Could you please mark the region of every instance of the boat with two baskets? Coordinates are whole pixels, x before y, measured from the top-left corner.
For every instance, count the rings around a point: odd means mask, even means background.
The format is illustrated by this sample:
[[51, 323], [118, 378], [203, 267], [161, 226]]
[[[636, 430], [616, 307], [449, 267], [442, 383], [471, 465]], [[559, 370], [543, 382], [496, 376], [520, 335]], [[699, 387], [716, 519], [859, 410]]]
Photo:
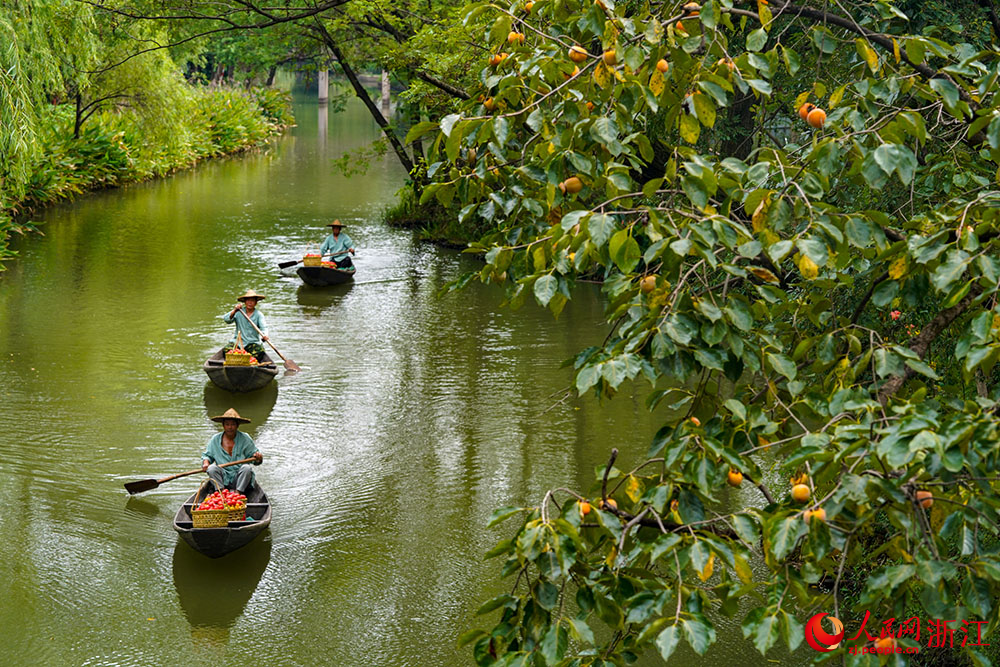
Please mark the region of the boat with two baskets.
[[241, 340], [238, 335], [235, 349], [228, 351], [223, 347], [204, 362], [203, 369], [215, 385], [228, 391], [244, 393], [256, 390], [265, 386], [277, 376], [278, 368], [275, 362], [264, 352], [262, 361], [258, 361], [254, 355], [242, 349]]

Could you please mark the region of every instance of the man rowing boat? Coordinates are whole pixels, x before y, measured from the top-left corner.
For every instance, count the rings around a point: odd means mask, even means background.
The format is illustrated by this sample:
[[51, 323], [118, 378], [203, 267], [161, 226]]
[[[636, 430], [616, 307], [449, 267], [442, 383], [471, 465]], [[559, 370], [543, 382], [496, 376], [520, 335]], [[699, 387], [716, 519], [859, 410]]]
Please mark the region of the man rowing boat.
[[[222, 423], [224, 430], [210, 438], [202, 455], [202, 469], [214, 480], [224, 488], [234, 489], [238, 492], [245, 494], [252, 485], [254, 478], [253, 465], [258, 465], [263, 461], [263, 456], [250, 436], [238, 430], [240, 423], [250, 423], [250, 419], [241, 417], [235, 409], [231, 408], [222, 415], [210, 417], [212, 421]], [[221, 464], [253, 457], [254, 464], [242, 464], [238, 469], [234, 466], [222, 468]]]
[[332, 227], [332, 232], [325, 240], [320, 249], [320, 256], [330, 255], [333, 262], [339, 268], [348, 268], [353, 267], [353, 263], [348, 253], [353, 255], [355, 251], [353, 242], [347, 234], [342, 232], [343, 225], [338, 219], [326, 225]]
[[[238, 334], [244, 349], [255, 356], [258, 362], [263, 362], [265, 352], [261, 341], [269, 341], [266, 331], [266, 325], [263, 315], [256, 308], [258, 302], [264, 299], [264, 295], [258, 294], [253, 289], [236, 298], [242, 304], [237, 306], [233, 310], [222, 316], [223, 320], [228, 323], [235, 323], [236, 327], [233, 337], [224, 350], [231, 351], [236, 347]], [[259, 335], [250, 322], [253, 322], [263, 335]], [[237, 313], [242, 310], [242, 314]]]

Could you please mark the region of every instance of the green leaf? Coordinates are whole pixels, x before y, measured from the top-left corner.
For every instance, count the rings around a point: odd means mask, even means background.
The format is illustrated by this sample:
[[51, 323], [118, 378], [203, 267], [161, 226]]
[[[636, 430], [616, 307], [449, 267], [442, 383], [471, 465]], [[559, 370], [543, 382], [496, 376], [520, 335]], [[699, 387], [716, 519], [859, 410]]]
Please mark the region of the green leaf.
[[547, 665], [554, 666], [558, 664], [563, 658], [566, 652], [568, 645], [568, 637], [567, 632], [560, 623], [556, 622], [550, 626], [539, 645], [539, 650], [542, 657], [545, 661]]
[[774, 370], [790, 380], [794, 380], [797, 374], [796, 364], [784, 354], [776, 353], [767, 353], [766, 357], [769, 363]]
[[507, 594], [502, 594], [486, 602], [477, 610], [476, 615], [484, 615], [502, 607], [512, 608], [517, 603], [517, 599], [511, 595]]
[[539, 579], [536, 589], [536, 596], [538, 603], [542, 608], [550, 611], [555, 608], [558, 603], [559, 597], [559, 590], [555, 585], [545, 580]]
[[940, 376], [927, 364], [923, 361], [911, 359], [906, 359], [905, 364], [918, 373], [935, 380], [941, 380]]
[[762, 50], [766, 44], [768, 36], [766, 32], [762, 28], [758, 28], [749, 34], [746, 39], [746, 50], [753, 52], [758, 52]]
[[953, 110], [959, 99], [960, 95], [958, 88], [949, 80], [942, 78], [934, 78], [930, 80], [930, 87], [942, 96], [946, 108], [954, 114]]
[[585, 621], [577, 619], [570, 619], [569, 622], [574, 632], [575, 637], [578, 641], [582, 641], [591, 645], [595, 645], [595, 637], [590, 627]]
[[604, 214], [595, 214], [590, 217], [587, 222], [587, 229], [593, 243], [599, 248], [603, 246], [607, 243], [613, 232], [615, 227], [615, 221], [612, 216]]
[[458, 639], [458, 646], [463, 647], [474, 641], [480, 637], [488, 635], [483, 629], [473, 629], [462, 634]]
[[618, 267], [624, 273], [631, 273], [635, 268], [641, 258], [641, 252], [637, 242], [630, 234], [629, 230], [623, 229], [615, 233], [610, 240], [609, 251], [612, 259]]
[[540, 305], [547, 306], [552, 297], [554, 296], [558, 288], [558, 279], [554, 276], [550, 274], [541, 277], [534, 283], [534, 294]]
[[714, 643], [716, 639], [716, 633], [714, 628], [707, 622], [697, 618], [691, 619], [682, 619], [685, 637], [692, 648], [698, 655], [704, 655], [710, 645]]
[[754, 645], [762, 656], [773, 646], [777, 639], [779, 634], [779, 618], [776, 616], [766, 616], [760, 620], [756, 627], [753, 640]]
[[784, 46], [782, 46], [782, 55], [789, 75], [794, 76], [801, 66], [801, 62], [799, 57], [795, 51]]
[[748, 516], [744, 514], [737, 514], [732, 517], [733, 526], [740, 539], [751, 545], [756, 545], [760, 538], [760, 533], [756, 523]]
[[806, 531], [806, 523], [796, 514], [791, 516], [783, 518], [779, 516], [771, 519], [765, 524], [766, 532], [771, 552], [776, 561], [781, 561], [788, 555]]
[[656, 645], [662, 658], [666, 661], [672, 656], [679, 642], [680, 636], [676, 624], [667, 627], [660, 633], [656, 640]]
[[412, 126], [405, 136], [404, 143], [407, 144], [439, 127], [439, 124], [431, 121], [422, 121]]
[[496, 510], [492, 513], [486, 527], [491, 528], [507, 519], [508, 518], [520, 512], [525, 511], [525, 508], [511, 507], [503, 507]]
[[898, 144], [883, 144], [874, 151], [874, 160], [885, 173], [890, 175], [894, 172], [898, 174], [903, 185], [908, 185], [912, 178], [917, 166], [916, 157], [908, 147]]
[[953, 250], [947, 253], [945, 261], [941, 263], [935, 271], [931, 279], [932, 284], [941, 292], [949, 292], [955, 283], [960, 280], [966, 269], [969, 259], [969, 255], [963, 251], [959, 250]]

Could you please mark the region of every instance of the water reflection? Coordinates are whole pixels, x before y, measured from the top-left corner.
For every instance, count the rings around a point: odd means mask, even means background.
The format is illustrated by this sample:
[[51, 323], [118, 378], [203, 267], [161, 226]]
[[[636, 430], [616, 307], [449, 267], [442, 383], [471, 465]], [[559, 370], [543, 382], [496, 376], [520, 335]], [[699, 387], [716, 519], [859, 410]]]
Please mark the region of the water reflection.
[[220, 415], [230, 408], [234, 408], [242, 416], [250, 419], [251, 423], [241, 425], [240, 429], [254, 437], [257, 431], [267, 419], [271, 413], [276, 403], [278, 394], [278, 383], [273, 381], [261, 389], [253, 392], [237, 394], [226, 391], [209, 382], [205, 383], [204, 396], [204, 402], [207, 418]]
[[228, 642], [230, 629], [243, 612], [258, 586], [270, 560], [271, 552], [271, 538], [268, 530], [262, 537], [244, 548], [218, 559], [210, 559], [196, 552], [186, 543], [178, 537], [173, 560], [173, 580], [182, 610], [190, 626], [193, 643], [198, 647], [212, 649], [224, 647]]
[[162, 514], [160, 505], [135, 496], [129, 496], [125, 506], [125, 512], [139, 518], [155, 518]]
[[314, 317], [322, 315], [324, 311], [333, 305], [341, 302], [346, 295], [352, 290], [354, 283], [350, 282], [326, 287], [314, 287], [306, 285], [301, 285], [296, 293], [298, 305], [303, 306], [302, 312], [305, 316]]

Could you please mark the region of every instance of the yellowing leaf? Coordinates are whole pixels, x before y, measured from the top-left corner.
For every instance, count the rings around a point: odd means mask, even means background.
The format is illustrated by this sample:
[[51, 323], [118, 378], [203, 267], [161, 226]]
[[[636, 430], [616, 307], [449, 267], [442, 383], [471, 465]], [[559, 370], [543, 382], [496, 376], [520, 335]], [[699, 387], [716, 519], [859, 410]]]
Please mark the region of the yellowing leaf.
[[905, 274], [908, 264], [906, 255], [902, 255], [893, 261], [890, 265], [888, 272], [889, 277], [894, 280], [898, 279]]
[[700, 132], [700, 124], [694, 115], [685, 113], [680, 114], [679, 128], [681, 137], [689, 143], [693, 144], [697, 142]]
[[595, 69], [593, 75], [594, 81], [602, 88], [607, 88], [612, 82], [610, 71], [603, 62], [600, 62]]
[[760, 232], [764, 227], [767, 208], [769, 204], [769, 199], [765, 196], [759, 204], [752, 215], [752, 228], [755, 233]]
[[698, 573], [699, 579], [703, 582], [707, 581], [712, 575], [714, 567], [715, 554], [713, 552], [709, 557], [709, 558], [703, 570]]
[[836, 107], [840, 102], [845, 92], [846, 84], [839, 87], [835, 92], [831, 94], [828, 104], [828, 108], [832, 109]]
[[749, 267], [749, 271], [758, 278], [767, 282], [778, 284], [780, 281], [772, 272], [767, 269], [760, 267]]
[[772, 14], [767, 5], [766, 0], [758, 0], [758, 13], [762, 27], [766, 32], [769, 27], [769, 24], [772, 19]]
[[634, 502], [638, 502], [642, 495], [642, 491], [639, 480], [633, 475], [629, 475], [625, 488], [627, 496]]
[[750, 583], [753, 578], [753, 572], [744, 558], [739, 555], [734, 555], [735, 570], [740, 579], [744, 583]]
[[871, 47], [866, 40], [859, 38], [856, 41], [856, 48], [858, 53], [865, 61], [870, 69], [873, 73], [877, 72], [879, 66], [879, 62], [877, 54]]
[[896, 39], [892, 38], [894, 56], [897, 64], [901, 62], [901, 54], [899, 45]]
[[655, 96], [659, 97], [662, 93], [665, 87], [664, 78], [662, 73], [658, 69], [654, 69], [649, 81], [649, 87], [651, 91]]
[[800, 271], [806, 280], [814, 280], [818, 275], [818, 265], [806, 255], [801, 255], [798, 264]]
[[797, 111], [802, 105], [806, 103], [812, 93], [809, 91], [804, 91], [797, 96], [794, 105], [794, 109]]

